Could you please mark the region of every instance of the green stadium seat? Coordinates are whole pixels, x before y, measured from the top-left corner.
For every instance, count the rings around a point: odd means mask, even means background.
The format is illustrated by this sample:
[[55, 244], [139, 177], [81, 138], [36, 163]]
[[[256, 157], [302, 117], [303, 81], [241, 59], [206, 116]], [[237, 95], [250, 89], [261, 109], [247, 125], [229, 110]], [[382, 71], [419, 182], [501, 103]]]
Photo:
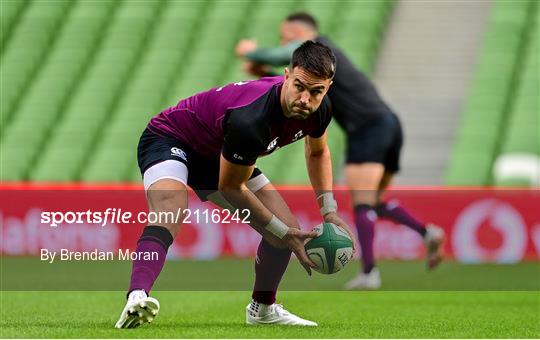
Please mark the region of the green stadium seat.
[[65, 143], [61, 145], [51, 145], [51, 148], [47, 155], [48, 162], [43, 166], [37, 167], [30, 173], [29, 178], [35, 181], [46, 180], [51, 181], [69, 181], [73, 179], [72, 174], [78, 172], [78, 167], [82, 162], [85, 156], [84, 151], [76, 145], [67, 148]]
[[[71, 102], [66, 107], [66, 124], [56, 124], [51, 137], [50, 144], [60, 146], [70, 140], [71, 144], [80, 146], [75, 156], [70, 157], [68, 152], [58, 152], [56, 147], [47, 151], [39, 160], [31, 175], [40, 178], [51, 173], [51, 169], [55, 169], [55, 163], [61, 164], [62, 174], [57, 175], [57, 179], [68, 178], [76, 179], [77, 173], [88, 160], [88, 152], [95, 137], [104, 121], [105, 116], [117, 98], [117, 94], [138, 55], [137, 47], [142, 45], [151, 20], [159, 7], [160, 2], [126, 2], [118, 6], [117, 12], [112, 11], [114, 3], [104, 2], [105, 9], [101, 8], [94, 8], [87, 17], [99, 18], [97, 22], [101, 21], [114, 14], [116, 19], [109, 28], [107, 37], [103, 40], [101, 53], [94, 60], [95, 67], [90, 67], [88, 75], [80, 85]], [[81, 32], [92, 32], [97, 35], [108, 27], [90, 23], [89, 19], [80, 20], [85, 28], [77, 27], [70, 31], [69, 39]], [[82, 131], [74, 126], [74, 121], [84, 125], [86, 130]], [[76, 11], [77, 16], [72, 20], [76, 21], [82, 15], [81, 11]], [[94, 27], [102, 29], [94, 31]], [[131, 30], [130, 25], [136, 25]]]
[[82, 181], [124, 181], [128, 173], [130, 162], [135, 156], [135, 149], [121, 149], [118, 148], [114, 149], [100, 149], [93, 159], [83, 171], [81, 177]]
[[[293, 10], [294, 2], [283, 2], [267, 0], [265, 1], [261, 1], [257, 3], [255, 8], [253, 14], [255, 18], [270, 17], [275, 18], [278, 22], [283, 20]], [[272, 29], [275, 31], [276, 27]]]
[[0, 6], [1, 6], [0, 15], [0, 43], [3, 47], [9, 38], [13, 27], [24, 10], [27, 4], [27, 0], [21, 0], [17, 1], [3, 1]]
[[[491, 168], [496, 160], [503, 154], [538, 152], [538, 121], [534, 117], [539, 112], [533, 101], [537, 102], [538, 90], [534, 88], [534, 84], [526, 80], [532, 72], [528, 71], [524, 60], [528, 53], [523, 51], [523, 47], [533, 46], [535, 39], [526, 40], [528, 36], [535, 36], [534, 19], [529, 13], [534, 12], [537, 5], [535, 1], [494, 1], [481, 55], [476, 69], [471, 91], [457, 135], [448, 172], [448, 184], [467, 184], [488, 185], [492, 179]], [[472, 159], [472, 152], [482, 156], [482, 169], [469, 175], [470, 166], [467, 162]], [[502, 183], [495, 172], [495, 184]], [[488, 164], [487, 172], [484, 164]]]
[[174, 1], [170, 1], [164, 11], [163, 16], [163, 20], [172, 19], [178, 21], [191, 21], [195, 19], [200, 17], [201, 11], [205, 6], [204, 2], [192, 2]]
[[212, 3], [212, 6], [209, 10], [208, 17], [213, 24], [214, 20], [224, 21], [238, 21], [242, 18], [242, 14], [246, 12], [249, 7], [249, 2], [232, 2], [216, 1]]
[[[246, 37], [256, 38], [262, 46], [278, 44], [278, 25], [291, 11], [310, 9], [319, 19], [323, 30], [353, 37], [345, 41], [355, 60], [363, 67], [371, 67], [380, 38], [380, 30], [388, 13], [390, 1], [339, 4], [330, 2], [308, 1], [277, 2], [268, 0], [234, 2], [214, 1], [98, 1], [21, 1], [0, 14], [2, 19], [18, 21], [9, 34], [9, 43], [0, 60], [2, 83], [11, 85], [2, 91], [1, 112], [2, 121], [0, 145], [10, 166], [1, 179], [126, 181], [141, 181], [134, 156], [139, 136], [150, 118], [169, 105], [200, 90], [247, 78], [241, 71], [241, 62], [232, 52], [238, 39]], [[301, 142], [271, 156], [286, 161], [291, 171], [286, 174], [272, 163], [263, 163], [277, 183], [307, 182]], [[344, 143], [342, 132], [334, 126], [331, 130], [332, 138], [329, 142], [335, 151], [334, 166], [341, 166], [341, 153]], [[362, 27], [363, 36], [344, 33], [355, 31]], [[3, 31], [0, 37], [2, 43], [6, 37]]]
[[[56, 30], [61, 26], [61, 18], [69, 8], [66, 3], [59, 3], [55, 5], [50, 2], [32, 2], [24, 7], [24, 11], [21, 15], [15, 28], [10, 33], [9, 48], [3, 53], [3, 57], [0, 61], [0, 70], [2, 70], [2, 82], [10, 85], [6, 87], [4, 85], [2, 91], [2, 96], [9, 98], [7, 103], [2, 105], [0, 114], [5, 122], [9, 122], [12, 116], [16, 115], [16, 106], [19, 102], [19, 98], [37, 70], [42, 64], [42, 60], [48, 51], [48, 46], [54, 39]], [[17, 75], [10, 78], [10, 74]]]
[[529, 10], [529, 1], [503, 1], [499, 0], [494, 4], [492, 13], [489, 20], [493, 23], [506, 23], [520, 25], [524, 23]]
[[4, 181], [16, 181], [25, 179], [27, 169], [26, 164], [33, 156], [34, 150], [32, 149], [22, 141], [15, 144], [5, 143], [2, 144], [0, 152], [2, 152], [1, 175], [1, 179]]
[[142, 177], [140, 171], [136, 162], [131, 162], [127, 169], [126, 179], [125, 180], [129, 182], [141, 183], [142, 181]]
[[486, 182], [486, 179], [490, 177], [491, 166], [492, 162], [492, 155], [481, 153], [468, 153], [463, 152], [454, 155], [452, 159], [453, 163], [448, 169], [446, 175], [447, 184], [452, 185], [480, 185]]

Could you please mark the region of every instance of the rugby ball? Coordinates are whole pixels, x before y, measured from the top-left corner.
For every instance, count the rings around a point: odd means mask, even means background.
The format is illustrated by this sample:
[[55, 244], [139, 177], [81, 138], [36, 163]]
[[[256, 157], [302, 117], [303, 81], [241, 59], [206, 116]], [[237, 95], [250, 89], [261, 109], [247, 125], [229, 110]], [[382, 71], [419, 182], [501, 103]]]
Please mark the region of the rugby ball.
[[314, 227], [313, 231], [317, 232], [317, 237], [312, 239], [305, 244], [305, 249], [308, 256], [318, 266], [313, 269], [322, 274], [332, 274], [339, 271], [351, 260], [353, 253], [353, 243], [347, 231], [340, 227], [332, 223], [323, 223]]

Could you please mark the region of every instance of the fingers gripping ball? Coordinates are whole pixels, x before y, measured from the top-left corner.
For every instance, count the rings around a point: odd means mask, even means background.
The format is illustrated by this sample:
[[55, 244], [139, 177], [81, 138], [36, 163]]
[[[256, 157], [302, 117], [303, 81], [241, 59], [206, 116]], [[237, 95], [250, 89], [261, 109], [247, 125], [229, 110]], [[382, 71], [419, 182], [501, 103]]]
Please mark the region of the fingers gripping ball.
[[314, 227], [313, 231], [317, 232], [318, 237], [312, 239], [305, 244], [305, 249], [308, 256], [317, 266], [315, 270], [323, 274], [332, 274], [341, 270], [351, 259], [353, 252], [353, 243], [348, 233], [342, 228], [332, 223], [324, 223]]

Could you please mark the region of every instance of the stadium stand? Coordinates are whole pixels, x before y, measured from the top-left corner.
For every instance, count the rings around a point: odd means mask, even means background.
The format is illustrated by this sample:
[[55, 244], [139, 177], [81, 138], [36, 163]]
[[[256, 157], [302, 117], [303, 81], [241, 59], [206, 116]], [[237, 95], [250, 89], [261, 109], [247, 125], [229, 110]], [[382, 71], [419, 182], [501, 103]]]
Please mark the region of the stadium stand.
[[19, 1], [11, 1], [3, 3], [1, 8], [0, 15], [0, 44], [4, 47], [10, 35], [11, 29], [16, 25], [14, 25], [17, 21], [24, 8], [27, 3], [28, 2], [24, 0]]
[[[532, 184], [530, 175], [524, 178], [518, 173], [516, 178], [512, 175], [508, 176], [508, 171], [515, 168], [532, 167], [527, 173], [532, 172], [534, 178], [534, 159], [539, 155], [538, 94], [538, 30], [536, 22], [538, 15], [538, 1], [494, 1], [481, 55], [476, 68], [471, 90], [462, 118], [454, 146], [450, 165], [447, 171], [447, 183], [453, 185], [527, 184]], [[495, 182], [492, 172], [495, 161], [501, 153], [502, 157], [495, 167]], [[536, 177], [539, 170], [536, 162]], [[525, 152], [525, 163], [521, 163], [523, 158]], [[518, 153], [518, 158], [513, 157], [514, 153]]]
[[540, 74], [539, 63], [540, 57], [538, 43], [539, 38], [538, 29], [538, 20], [533, 25], [528, 37], [527, 50], [524, 56], [525, 60], [521, 68], [518, 81], [514, 100], [507, 123], [507, 127], [503, 136], [499, 155], [496, 160], [494, 170], [494, 180], [497, 185], [531, 185], [540, 186], [540, 110], [538, 96], [540, 92], [538, 75]]
[[[2, 34], [2, 58], [0, 62], [1, 88], [0, 124], [2, 135], [1, 146], [2, 162], [10, 166], [3, 166], [3, 179], [25, 179], [29, 166], [44, 140], [47, 129], [52, 122], [58, 108], [59, 102], [58, 97], [63, 95], [62, 90], [54, 91], [49, 87], [39, 82], [41, 75], [47, 76], [47, 69], [42, 66], [45, 61], [50, 60], [58, 65], [62, 66], [62, 60], [54, 60], [50, 59], [58, 33], [65, 24], [64, 18], [71, 9], [71, 2], [33, 2], [27, 5], [23, 3], [19, 5], [6, 4], [7, 8], [12, 8], [10, 15], [13, 27]], [[37, 95], [46, 97], [46, 101], [34, 101]], [[57, 73], [53, 76], [61, 77], [71, 71]], [[23, 13], [17, 14], [22, 9]]]
[[[361, 68], [370, 73], [393, 1], [342, 2], [296, 1], [286, 2], [264, 1], [227, 2], [221, 1], [65, 1], [1, 1], [2, 32], [0, 37], [2, 45], [0, 66], [2, 87], [0, 142], [2, 157], [1, 180], [72, 181], [140, 181], [135, 156], [136, 145], [141, 132], [150, 117], [181, 98], [211, 87], [246, 78], [233, 52], [236, 40], [246, 37], [256, 38], [263, 47], [278, 43], [278, 23], [293, 10], [308, 9], [320, 19], [322, 30], [344, 48]], [[277, 183], [306, 183], [307, 179], [304, 168], [302, 142], [274, 154], [262, 163], [263, 170]], [[335, 164], [340, 165], [344, 139], [336, 127], [332, 127]]]

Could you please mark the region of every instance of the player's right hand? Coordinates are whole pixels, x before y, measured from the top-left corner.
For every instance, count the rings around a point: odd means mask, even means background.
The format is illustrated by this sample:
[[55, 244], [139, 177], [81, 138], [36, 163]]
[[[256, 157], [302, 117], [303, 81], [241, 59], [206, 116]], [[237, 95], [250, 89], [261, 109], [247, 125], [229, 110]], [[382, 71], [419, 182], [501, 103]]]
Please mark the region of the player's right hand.
[[358, 247], [355, 234], [353, 233], [351, 229], [337, 213], [333, 212], [327, 214], [323, 217], [325, 222], [333, 223], [334, 224], [341, 227], [348, 233], [351, 240], [353, 244], [353, 257], [355, 253], [356, 254]]
[[289, 230], [282, 240], [287, 246], [296, 256], [299, 260], [301, 264], [305, 269], [307, 273], [311, 276], [311, 268], [315, 268], [316, 266], [310, 259], [307, 254], [304, 247], [305, 243], [308, 239], [314, 238], [318, 236], [317, 232], [312, 231], [310, 232], [306, 232], [296, 228], [290, 228]]

